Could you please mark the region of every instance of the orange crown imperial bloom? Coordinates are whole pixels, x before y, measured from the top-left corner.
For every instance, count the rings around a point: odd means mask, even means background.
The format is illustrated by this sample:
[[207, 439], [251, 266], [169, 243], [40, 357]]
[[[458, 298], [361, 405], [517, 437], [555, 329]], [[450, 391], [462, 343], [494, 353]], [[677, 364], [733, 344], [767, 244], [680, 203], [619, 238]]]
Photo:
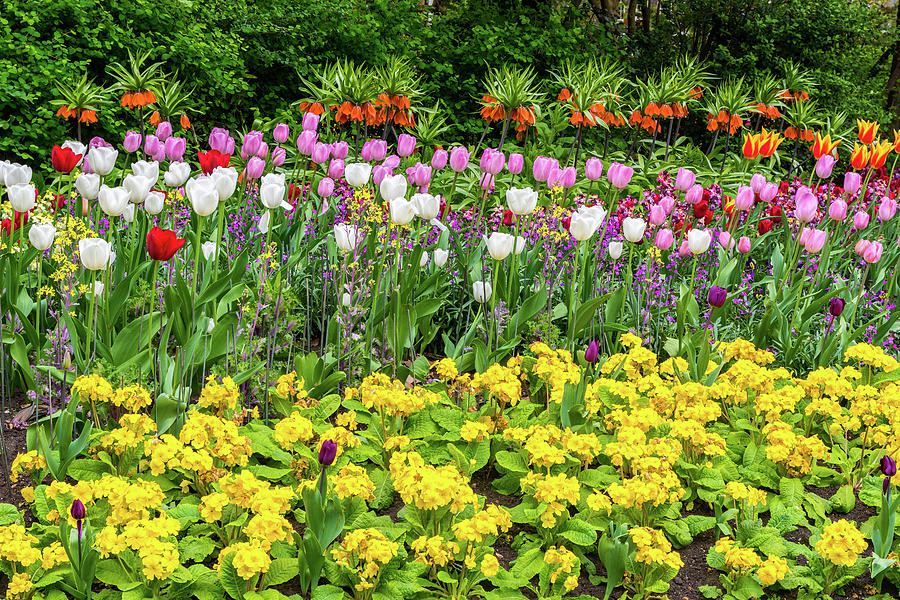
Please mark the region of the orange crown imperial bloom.
[[159, 111], [154, 111], [150, 116], [149, 120], [150, 124], [154, 127], [158, 125], [161, 119], [161, 117]]
[[96, 111], [94, 110], [85, 109], [80, 111], [79, 122], [88, 124], [97, 122]]
[[871, 144], [877, 136], [879, 125], [876, 121], [868, 122], [863, 120], [857, 119], [857, 123], [859, 132], [859, 141], [863, 144]]
[[828, 154], [833, 154], [835, 149], [841, 141], [839, 140], [832, 141], [829, 134], [822, 138], [819, 132], [815, 132], [815, 140], [810, 149], [815, 159], [818, 160], [822, 156]]
[[66, 119], [76, 115], [76, 111], [72, 110], [66, 105], [62, 105], [56, 113], [56, 116], [61, 116]]
[[886, 159], [892, 148], [892, 144], [885, 140], [876, 145], [873, 145], [870, 156], [869, 165], [874, 169], [878, 169], [884, 166]]
[[760, 134], [745, 134], [744, 139], [744, 143], [742, 149], [743, 155], [750, 160], [756, 159], [760, 153]]
[[182, 114], [180, 118], [180, 122], [182, 129], [186, 130], [191, 128], [191, 123], [187, 115], [186, 114]]
[[867, 146], [859, 146], [858, 144], [854, 144], [854, 148], [850, 159], [851, 167], [855, 170], [861, 170], [869, 163], [870, 153]]
[[656, 103], [652, 102], [647, 105], [645, 112], [646, 115], [652, 117], [660, 114], [660, 110]]
[[558, 95], [558, 96], [557, 100], [561, 102], [568, 101], [571, 97], [571, 93], [567, 88], [563, 88]]

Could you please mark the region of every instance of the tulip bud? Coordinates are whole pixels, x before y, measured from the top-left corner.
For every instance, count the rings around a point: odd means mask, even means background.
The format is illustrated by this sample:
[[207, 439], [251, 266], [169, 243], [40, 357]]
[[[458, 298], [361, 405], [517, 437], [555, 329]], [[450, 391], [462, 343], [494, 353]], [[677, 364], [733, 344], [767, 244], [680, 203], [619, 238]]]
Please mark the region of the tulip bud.
[[72, 504], [70, 510], [71, 515], [76, 521], [80, 521], [86, 519], [86, 510], [84, 505], [81, 500], [75, 499]]
[[246, 167], [246, 174], [249, 179], [257, 179], [261, 177], [265, 169], [265, 161], [253, 155], [249, 160]]
[[324, 198], [331, 197], [333, 194], [335, 186], [334, 182], [330, 177], [325, 177], [320, 180], [317, 187], [317, 193], [320, 197]]
[[779, 188], [777, 184], [771, 182], [764, 185], [762, 190], [759, 194], [762, 201], [766, 203], [771, 203], [778, 194]]
[[586, 362], [593, 364], [597, 362], [599, 355], [599, 344], [597, 340], [592, 340], [585, 351], [584, 357]]
[[441, 149], [436, 150], [431, 160], [431, 165], [433, 169], [439, 171], [443, 169], [447, 165], [449, 157], [447, 150]]
[[751, 248], [751, 242], [748, 236], [742, 236], [739, 240], [737, 245], [737, 249], [739, 253], [745, 254], [750, 252]]
[[520, 153], [510, 153], [507, 166], [508, 172], [516, 176], [522, 172], [524, 165], [524, 156]]
[[847, 203], [840, 199], [835, 199], [829, 207], [829, 217], [833, 220], [838, 221], [842, 221], [846, 219], [848, 206]]
[[610, 257], [614, 260], [618, 260], [621, 256], [624, 250], [623, 242], [617, 241], [611, 241], [609, 244], [608, 250]]
[[759, 173], [755, 173], [751, 178], [750, 183], [750, 188], [756, 195], [760, 195], [767, 182], [765, 176]]
[[335, 441], [326, 439], [322, 442], [318, 457], [319, 462], [323, 467], [331, 465], [335, 460], [337, 452], [337, 445]]
[[701, 202], [703, 197], [704, 190], [703, 186], [699, 184], [694, 184], [686, 193], [685, 199], [689, 204], [695, 205]]
[[892, 457], [888, 455], [884, 455], [881, 459], [880, 465], [881, 469], [883, 475], [887, 477], [892, 477], [897, 474], [897, 470], [896, 463]]
[[311, 112], [304, 113], [304, 116], [302, 122], [302, 127], [304, 131], [308, 131], [315, 132], [318, 126], [320, 119], [319, 115]]
[[281, 147], [276, 147], [272, 152], [271, 160], [274, 167], [281, 167], [284, 163], [286, 159], [286, 150]]
[[535, 160], [532, 167], [532, 173], [535, 180], [539, 182], [546, 182], [550, 174], [553, 164], [547, 157], [542, 156], [538, 156]]
[[490, 282], [486, 281], [473, 281], [473, 295], [476, 302], [483, 304], [490, 300], [492, 293], [492, 286]]
[[562, 170], [561, 184], [564, 188], [568, 189], [574, 186], [577, 176], [577, 170], [573, 165]]
[[693, 172], [685, 168], [679, 168], [676, 177], [675, 188], [680, 191], [686, 192], [695, 184], [696, 176]]
[[846, 193], [850, 195], [857, 193], [861, 185], [861, 174], [851, 171], [845, 174], [843, 187]]
[[834, 164], [838, 161], [830, 154], [823, 154], [818, 160], [815, 167], [815, 171], [818, 177], [822, 179], [827, 179], [831, 177]]
[[66, 350], [65, 354], [64, 354], [61, 366], [63, 371], [70, 371], [72, 364], [72, 357], [70, 351]]
[[722, 286], [712, 286], [709, 290], [707, 299], [710, 305], [716, 308], [723, 306], [727, 297], [727, 291]]
[[327, 172], [329, 178], [335, 179], [340, 178], [344, 173], [344, 160], [336, 158], [332, 158], [329, 164]]
[[818, 201], [814, 193], [807, 186], [801, 186], [796, 193], [794, 215], [797, 220], [804, 224], [810, 222], [815, 218], [818, 206]]
[[861, 230], [866, 228], [870, 220], [869, 215], [866, 211], [860, 210], [854, 216], [853, 223], [854, 221], [854, 228], [857, 230]]
[[585, 177], [590, 181], [595, 181], [601, 178], [603, 170], [603, 165], [600, 159], [595, 157], [590, 157], [585, 164]]
[[128, 131], [125, 136], [123, 144], [125, 150], [129, 153], [135, 152], [140, 147], [141, 141], [141, 136], [138, 132], [132, 131]]
[[412, 155], [415, 149], [416, 139], [415, 137], [404, 133], [398, 136], [397, 154], [402, 157], [407, 157]]
[[278, 123], [274, 129], [273, 133], [273, 137], [277, 143], [284, 143], [288, 140], [289, 136], [289, 128], [287, 124], [283, 123]]
[[683, 240], [679, 246], [678, 253], [680, 257], [686, 257], [691, 254], [690, 247], [688, 240]]
[[439, 248], [434, 250], [434, 259], [435, 265], [439, 267], [443, 267], [446, 263], [449, 256], [449, 251], [445, 250]]
[[665, 251], [670, 249], [674, 242], [674, 232], [670, 229], [666, 228], [658, 231], [655, 240], [655, 246], [661, 250]]
[[830, 299], [829, 306], [829, 312], [831, 316], [835, 318], [839, 317], [842, 313], [845, 307], [845, 301], [841, 298], [835, 297]]
[[753, 206], [755, 195], [751, 187], [741, 185], [735, 198], [734, 209], [741, 211], [749, 211]]
[[878, 211], [879, 219], [883, 222], [892, 219], [896, 213], [897, 209], [897, 202], [888, 197], [884, 197], [880, 205]]

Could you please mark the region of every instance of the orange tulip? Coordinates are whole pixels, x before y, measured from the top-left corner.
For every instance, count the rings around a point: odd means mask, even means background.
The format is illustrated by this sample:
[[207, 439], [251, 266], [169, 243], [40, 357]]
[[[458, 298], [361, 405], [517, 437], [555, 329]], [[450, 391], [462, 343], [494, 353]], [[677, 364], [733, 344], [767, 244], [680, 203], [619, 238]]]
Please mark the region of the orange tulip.
[[859, 141], [863, 144], [870, 144], [875, 140], [878, 131], [879, 125], [876, 121], [868, 122], [863, 120], [857, 119], [859, 134]]
[[840, 142], [840, 140], [831, 141], [830, 135], [826, 135], [824, 138], [820, 136], [819, 132], [816, 132], [815, 137], [815, 141], [810, 149], [815, 159], [817, 160], [826, 154], [832, 154]]
[[745, 134], [744, 138], [744, 142], [742, 150], [744, 156], [750, 160], [756, 159], [760, 153], [760, 134]]
[[872, 146], [869, 162], [870, 167], [874, 169], [878, 169], [884, 166], [887, 156], [891, 151], [893, 145], [889, 142], [885, 140], [876, 145]]
[[859, 146], [858, 144], [854, 144], [854, 149], [851, 155], [850, 161], [851, 165], [854, 170], [860, 170], [866, 166], [869, 162], [870, 154], [869, 150], [867, 146]]

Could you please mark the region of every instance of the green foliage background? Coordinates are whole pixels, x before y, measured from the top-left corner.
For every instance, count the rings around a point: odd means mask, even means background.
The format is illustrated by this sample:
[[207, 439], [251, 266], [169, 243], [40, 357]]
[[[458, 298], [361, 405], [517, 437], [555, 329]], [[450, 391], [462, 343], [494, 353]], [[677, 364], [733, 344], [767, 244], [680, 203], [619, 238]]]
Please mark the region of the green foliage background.
[[[343, 56], [372, 65], [382, 64], [391, 53], [411, 57], [423, 76], [426, 107], [439, 102], [451, 115], [450, 139], [477, 137], [481, 130], [475, 103], [486, 66], [508, 61], [532, 65], [543, 76], [558, 68], [565, 58], [613, 53], [626, 63], [635, 78], [673, 60], [680, 53], [696, 54], [707, 60], [715, 74], [748, 74], [769, 70], [779, 74], [781, 61], [792, 58], [812, 70], [819, 85], [814, 97], [829, 110], [845, 110], [852, 116], [885, 119], [884, 90], [890, 60], [876, 61], [896, 39], [892, 18], [861, 2], [842, 0], [664, 0], [649, 32], [640, 27], [629, 37], [624, 22], [598, 22], [587, 1], [493, 0], [437, 0], [435, 10], [428, 13], [418, 0], [169, 0], [0, 0], [0, 157], [33, 162], [45, 156], [49, 147], [72, 134], [72, 125], [55, 116], [49, 101], [55, 96], [53, 81], [87, 72], [99, 82], [108, 85], [107, 63], [127, 59], [127, 51], [156, 48], [152, 57], [196, 87], [193, 120], [202, 134], [215, 124], [237, 129], [248, 128], [255, 118], [295, 120], [290, 104], [300, 97], [300, 77], [310, 77], [318, 66]], [[100, 122], [85, 132], [118, 141], [126, 127], [135, 127], [136, 117], [114, 103], [99, 113]]]

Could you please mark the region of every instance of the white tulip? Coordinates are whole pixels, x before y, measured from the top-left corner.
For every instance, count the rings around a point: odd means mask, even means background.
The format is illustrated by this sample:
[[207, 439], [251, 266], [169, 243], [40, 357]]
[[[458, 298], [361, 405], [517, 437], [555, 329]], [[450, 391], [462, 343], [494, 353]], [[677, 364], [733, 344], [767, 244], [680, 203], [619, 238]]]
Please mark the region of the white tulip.
[[409, 224], [416, 215], [416, 210], [414, 204], [400, 196], [389, 201], [390, 207], [390, 218], [393, 223], [401, 226]]
[[178, 187], [183, 186], [190, 176], [191, 169], [189, 164], [185, 162], [176, 162], [170, 164], [168, 169], [164, 175], [164, 181], [167, 186], [172, 187]]
[[354, 251], [359, 243], [359, 231], [356, 226], [344, 224], [335, 224], [334, 229], [335, 241], [338, 248], [347, 253]]
[[16, 163], [8, 163], [3, 181], [5, 186], [8, 187], [19, 184], [26, 184], [30, 183], [32, 176], [32, 169], [30, 167]]
[[36, 189], [33, 184], [25, 183], [17, 183], [7, 187], [7, 193], [10, 203], [15, 211], [22, 213], [29, 211], [35, 206], [35, 197]]
[[208, 321], [206, 330], [207, 334], [211, 334], [213, 331], [215, 326], [215, 322], [211, 317]]
[[573, 213], [570, 220], [569, 231], [577, 241], [585, 241], [593, 236], [603, 223], [606, 216], [606, 211], [601, 207], [596, 206], [592, 207], [582, 207]]
[[76, 140], [66, 140], [61, 146], [61, 148], [69, 148], [77, 155], [82, 155], [82, 157], [77, 164], [81, 164], [87, 149], [85, 145], [81, 143]]
[[122, 214], [123, 219], [128, 223], [132, 223], [134, 221], [135, 211], [135, 204], [129, 203], [125, 208]]
[[104, 176], [108, 175], [114, 169], [118, 155], [118, 151], [110, 147], [101, 147], [97, 146], [89, 150], [88, 155], [90, 170], [99, 175]]
[[30, 229], [28, 236], [31, 243], [38, 251], [45, 251], [50, 248], [55, 238], [57, 231], [55, 227], [51, 224], [33, 224]]
[[79, 242], [79, 253], [81, 262], [86, 269], [95, 271], [105, 269], [110, 262], [111, 254], [111, 247], [109, 243], [100, 238], [82, 238]]
[[692, 229], [688, 234], [688, 244], [691, 254], [698, 255], [706, 252], [710, 245], [711, 241], [711, 234], [706, 230]]
[[271, 173], [263, 176], [260, 185], [260, 200], [265, 207], [269, 209], [274, 209], [279, 207], [283, 204], [286, 191], [285, 179], [284, 174], [279, 174]]
[[492, 293], [492, 287], [490, 282], [486, 281], [475, 281], [473, 284], [473, 295], [476, 301], [483, 304], [490, 300]]
[[201, 178], [195, 178], [188, 181], [185, 188], [186, 193], [192, 204], [193, 209], [199, 216], [207, 216], [211, 214], [216, 210], [219, 200], [219, 195], [217, 190], [215, 181], [210, 177], [205, 177]]
[[623, 235], [629, 242], [636, 243], [644, 239], [643, 238], [646, 227], [646, 223], [643, 219], [637, 218], [625, 218], [622, 223]]
[[618, 260], [623, 253], [624, 247], [622, 242], [618, 241], [611, 241], [609, 245], [608, 250], [610, 257], [614, 260]]
[[509, 188], [506, 192], [506, 200], [510, 211], [517, 215], [521, 216], [530, 214], [535, 210], [539, 194], [530, 187], [524, 188]]
[[111, 267], [115, 262], [117, 255], [112, 246], [110, 242], [109, 247], [109, 255], [107, 263], [107, 267]]
[[440, 209], [440, 200], [431, 194], [423, 193], [417, 193], [412, 196], [410, 200], [415, 207], [416, 214], [425, 221], [430, 221], [438, 216]]
[[421, 267], [426, 267], [429, 261], [429, 256], [427, 251], [423, 251], [423, 252], [420, 258], [419, 265]]
[[6, 183], [6, 175], [8, 171], [11, 167], [11, 164], [9, 160], [0, 161], [0, 185], [5, 187]]
[[351, 294], [348, 292], [344, 292], [342, 295], [342, 306], [346, 308], [351, 306], [352, 300]]
[[449, 256], [449, 251], [445, 250], [439, 248], [434, 250], [434, 261], [435, 265], [439, 267], [443, 267], [446, 263]]
[[516, 236], [515, 247], [514, 254], [518, 255], [522, 253], [526, 247], [526, 242], [525, 238], [521, 236]]
[[143, 203], [155, 182], [155, 180], [142, 175], [128, 174], [123, 181], [123, 186], [129, 193], [129, 201], [133, 203]]
[[344, 177], [351, 187], [360, 187], [366, 184], [370, 177], [372, 169], [371, 165], [367, 163], [354, 163], [345, 166]]
[[237, 170], [233, 167], [216, 167], [213, 171], [210, 176], [214, 182], [218, 195], [218, 200], [221, 201], [228, 199], [234, 194], [236, 188], [238, 175]]
[[260, 232], [264, 234], [268, 233], [270, 220], [270, 212], [266, 211], [262, 216], [258, 222], [257, 227]]
[[93, 200], [98, 197], [100, 186], [100, 176], [95, 173], [81, 173], [75, 180], [75, 186], [80, 195], [87, 200]]
[[122, 215], [130, 200], [130, 192], [124, 187], [117, 187], [113, 188], [103, 185], [100, 190], [99, 195], [99, 204], [104, 213], [111, 217], [116, 217]]
[[401, 198], [405, 198], [407, 190], [407, 178], [400, 174], [391, 176], [385, 176], [380, 185], [379, 190], [384, 200], [390, 202], [395, 199]]
[[100, 281], [95, 281], [94, 284], [93, 292], [95, 296], [102, 296], [103, 292], [105, 288], [104, 284]]
[[512, 235], [500, 232], [493, 232], [486, 240], [487, 249], [489, 253], [494, 260], [501, 261], [510, 255], [515, 248], [515, 239]]
[[134, 174], [149, 178], [153, 183], [155, 185], [159, 178], [159, 162], [155, 161], [149, 161], [141, 160], [133, 163], [132, 166], [132, 170]]
[[217, 248], [217, 243], [213, 241], [206, 241], [201, 246], [201, 250], [203, 254], [205, 260], [208, 260], [215, 255]]
[[153, 215], [157, 215], [163, 210], [165, 201], [165, 194], [158, 191], [150, 191], [148, 194], [144, 203], [144, 207], [148, 214]]

